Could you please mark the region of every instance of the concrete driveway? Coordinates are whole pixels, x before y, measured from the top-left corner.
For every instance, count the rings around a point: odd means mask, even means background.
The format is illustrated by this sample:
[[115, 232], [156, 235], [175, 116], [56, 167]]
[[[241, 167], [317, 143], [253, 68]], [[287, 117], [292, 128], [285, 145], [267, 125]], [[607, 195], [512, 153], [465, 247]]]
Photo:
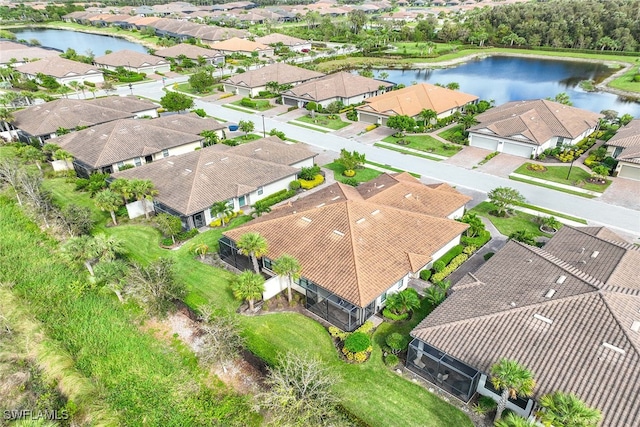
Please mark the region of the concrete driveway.
[[366, 144], [371, 145], [391, 135], [396, 132], [396, 131], [385, 126], [381, 126], [373, 130], [362, 135], [356, 136], [354, 139], [359, 142]]
[[464, 168], [469, 169], [473, 169], [473, 167], [478, 165], [479, 162], [483, 160], [486, 156], [492, 153], [491, 151], [475, 147], [466, 146], [459, 152], [453, 156], [442, 162]]
[[483, 165], [478, 167], [476, 170], [499, 177], [508, 178], [509, 174], [511, 173], [520, 166], [530, 159], [503, 153], [501, 153]]
[[607, 189], [599, 199], [603, 202], [610, 204], [621, 206], [632, 209], [640, 210], [640, 181], [624, 178], [611, 178], [613, 182]]

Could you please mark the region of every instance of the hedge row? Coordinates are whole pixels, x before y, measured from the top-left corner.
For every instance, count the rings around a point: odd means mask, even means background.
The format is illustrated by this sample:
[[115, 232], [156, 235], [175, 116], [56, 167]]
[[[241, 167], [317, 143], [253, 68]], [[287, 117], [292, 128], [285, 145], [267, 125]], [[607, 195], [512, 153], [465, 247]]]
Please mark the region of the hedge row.
[[467, 260], [469, 256], [466, 254], [460, 254], [454, 258], [443, 270], [437, 273], [432, 276], [434, 282], [439, 282], [446, 278], [450, 274], [454, 271]]
[[[440, 261], [442, 261], [446, 267], [455, 257], [461, 254], [462, 254], [464, 247], [463, 245], [456, 245], [448, 251], [440, 258], [435, 262]], [[478, 246], [480, 245], [476, 245], [474, 246]]]
[[296, 190], [288, 190], [284, 189], [286, 190], [281, 190], [265, 198], [255, 202], [254, 206], [270, 207], [280, 202], [292, 197], [296, 194]]
[[461, 243], [466, 246], [475, 246], [479, 248], [485, 245], [491, 238], [490, 232], [484, 229], [478, 236], [474, 237], [468, 237], [463, 235], [461, 238]]

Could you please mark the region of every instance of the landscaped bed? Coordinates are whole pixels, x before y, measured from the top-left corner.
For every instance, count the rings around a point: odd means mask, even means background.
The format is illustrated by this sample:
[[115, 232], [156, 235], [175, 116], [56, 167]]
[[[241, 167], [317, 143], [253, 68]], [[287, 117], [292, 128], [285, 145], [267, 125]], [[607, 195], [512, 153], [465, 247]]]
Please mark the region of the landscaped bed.
[[[383, 139], [384, 142], [393, 143], [401, 147], [406, 147], [430, 153], [448, 157], [452, 156], [462, 149], [462, 147], [457, 145], [444, 143], [428, 135], [407, 135], [402, 137], [389, 136]], [[399, 143], [399, 141], [403, 141], [406, 143]]]
[[349, 123], [342, 121], [336, 114], [335, 118], [331, 118], [327, 115], [316, 114], [315, 118], [311, 118], [310, 116], [306, 115], [295, 119], [295, 121], [311, 124], [317, 126], [324, 127], [329, 129], [336, 130], [343, 128], [349, 125]]
[[604, 192], [612, 182], [606, 179], [604, 184], [598, 184], [587, 182], [593, 177], [590, 173], [579, 167], [572, 167], [568, 180], [567, 176], [569, 172], [570, 166], [544, 166], [544, 170], [532, 170], [531, 163], [525, 163], [514, 171], [514, 173], [545, 180], [557, 183], [597, 192]]
[[533, 215], [518, 211], [514, 211], [506, 217], [498, 217], [491, 214], [490, 212], [495, 211], [496, 207], [489, 202], [483, 202], [468, 211], [473, 212], [480, 216], [489, 219], [502, 235], [508, 236], [517, 231], [526, 231], [538, 237], [541, 236], [552, 237], [548, 234], [542, 233], [539, 228], [539, 224], [534, 221], [536, 217]]
[[231, 102], [230, 104], [235, 105], [242, 108], [250, 109], [258, 111], [265, 111], [274, 107], [268, 100], [254, 99], [247, 98], [243, 98], [243, 99], [236, 101]]
[[335, 162], [333, 162], [322, 166], [333, 171], [335, 180], [344, 183], [348, 180], [353, 180], [353, 179], [359, 183], [369, 181], [379, 176], [382, 172], [373, 169], [367, 168], [363, 168], [355, 169], [356, 175], [350, 178], [343, 175], [345, 168], [344, 166]]

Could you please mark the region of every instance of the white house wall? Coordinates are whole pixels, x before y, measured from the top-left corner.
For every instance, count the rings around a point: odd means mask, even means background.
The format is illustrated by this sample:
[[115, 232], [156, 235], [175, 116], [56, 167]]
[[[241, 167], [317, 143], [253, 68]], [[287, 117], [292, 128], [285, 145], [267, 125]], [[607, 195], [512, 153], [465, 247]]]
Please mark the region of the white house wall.
[[314, 165], [314, 158], [313, 157], [306, 159], [296, 163], [290, 165], [293, 167], [300, 169], [304, 167], [313, 167]]
[[[265, 292], [263, 292], [263, 300], [267, 300], [273, 297], [282, 292], [287, 290], [287, 278], [282, 278], [278, 276], [274, 276], [266, 281], [264, 286], [265, 288]], [[295, 291], [303, 295], [306, 295], [306, 290], [293, 282], [292, 289]]]
[[447, 217], [447, 218], [452, 219], [456, 219], [461, 218], [464, 214], [465, 210], [465, 206], [461, 206], [461, 207]]
[[[523, 409], [509, 401], [508, 400], [506, 408], [512, 411], [521, 417], [528, 418], [533, 408], [534, 404], [533, 400], [529, 399], [528, 403], [527, 408], [523, 410]], [[497, 401], [500, 399], [500, 396], [496, 394], [492, 391], [484, 387], [488, 380], [487, 376], [482, 373], [477, 387], [477, 392], [483, 396], [487, 396]]]
[[[177, 147], [169, 148], [169, 157], [193, 151], [197, 148], [201, 146], [201, 142], [197, 142], [193, 143], [187, 144]], [[145, 157], [143, 154], [138, 157], [129, 159], [120, 162], [126, 165], [136, 166], [135, 161], [136, 158], [139, 158], [141, 164], [146, 164]], [[153, 161], [156, 161], [164, 158], [162, 151], [157, 153], [152, 154]], [[118, 166], [119, 162], [112, 165], [111, 166], [114, 172], [120, 170]]]
[[155, 118], [159, 117], [159, 115], [156, 108], [146, 110], [135, 113], [135, 118], [144, 118], [148, 117]]
[[[461, 235], [459, 235], [433, 254], [431, 262], [430, 262], [423, 268], [420, 270], [430, 269], [435, 261], [436, 261], [452, 248], [460, 243], [460, 239]], [[416, 275], [416, 277], [419, 276], [419, 271]]]

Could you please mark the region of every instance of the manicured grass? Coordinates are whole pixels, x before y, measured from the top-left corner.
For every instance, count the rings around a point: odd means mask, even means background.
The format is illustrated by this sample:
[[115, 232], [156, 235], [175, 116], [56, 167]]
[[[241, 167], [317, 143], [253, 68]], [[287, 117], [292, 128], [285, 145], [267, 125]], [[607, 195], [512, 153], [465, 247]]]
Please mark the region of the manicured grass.
[[[397, 144], [399, 148], [406, 147], [422, 151], [448, 157], [452, 156], [462, 149], [462, 147], [454, 144], [446, 144], [428, 135], [408, 135], [402, 138], [397, 138], [393, 136], [388, 136], [381, 141]], [[401, 145], [396, 142], [401, 139], [410, 142], [406, 145]]]
[[196, 92], [187, 81], [183, 83], [178, 83], [174, 84], [174, 89], [180, 92], [184, 92], [185, 93], [196, 96], [206, 96], [218, 93], [218, 92], [213, 86], [209, 91], [203, 92]]
[[266, 361], [273, 362], [279, 353], [290, 350], [315, 355], [327, 363], [342, 379], [335, 389], [341, 402], [346, 409], [371, 426], [409, 426], [414, 425], [438, 427], [443, 426], [472, 426], [471, 422], [465, 414], [442, 400], [422, 387], [396, 374], [382, 363], [382, 351], [374, 338], [374, 350], [370, 360], [362, 364], [349, 364], [340, 359], [330, 337], [324, 328], [315, 321], [296, 313], [275, 313], [262, 316], [241, 318], [249, 348]]
[[274, 107], [268, 100], [255, 99], [253, 100], [256, 104], [256, 108], [252, 108], [244, 105], [242, 105], [242, 100], [239, 100], [231, 102], [230, 104], [243, 108], [256, 111], [265, 111], [270, 109]]
[[104, 212], [97, 209], [93, 200], [88, 192], [79, 192], [74, 190], [75, 184], [71, 182], [67, 182], [66, 178], [57, 178], [53, 179], [48, 179], [43, 182], [44, 189], [51, 191], [52, 195], [58, 206], [63, 207], [72, 204], [92, 209], [92, 218], [95, 224], [93, 233], [104, 231], [107, 223], [111, 221], [109, 212]]
[[549, 234], [543, 233], [539, 230], [539, 225], [534, 222], [535, 216], [533, 215], [518, 211], [514, 211], [509, 217], [497, 217], [490, 214], [490, 212], [495, 210], [495, 206], [489, 202], [482, 202], [470, 210], [470, 212], [474, 212], [490, 220], [493, 224], [503, 235], [508, 236], [517, 231], [524, 230], [531, 233], [536, 236], [550, 236]]
[[[366, 163], [380, 168], [395, 172], [404, 172], [406, 171], [390, 166], [390, 165], [375, 163], [376, 162], [367, 161]], [[416, 173], [408, 172], [411, 175], [417, 178], [421, 178], [421, 175]]]
[[161, 257], [172, 257], [172, 250], [164, 249], [159, 246], [161, 235], [157, 229], [149, 225], [143, 224], [133, 224], [129, 225], [122, 225], [115, 227], [110, 227], [106, 229], [105, 234], [116, 237], [123, 241], [128, 259], [133, 262], [147, 264]]
[[242, 135], [234, 138], [228, 138], [227, 141], [234, 141], [238, 143], [238, 144], [242, 144], [256, 140], [262, 138], [262, 136], [256, 134], [250, 133], [246, 135]]
[[[398, 49], [391, 49], [387, 51], [389, 54], [398, 53], [413, 55], [419, 57], [429, 55], [428, 49], [426, 43], [403, 42], [390, 43]], [[445, 43], [437, 43], [432, 48], [430, 56], [442, 50], [448, 50], [457, 45]]]
[[592, 195], [584, 193], [561, 188], [557, 187], [557, 186], [535, 182], [527, 178], [522, 178], [511, 176], [508, 178], [515, 181], [522, 182], [537, 186], [554, 190], [562, 192], [569, 194], [591, 199], [597, 197]]
[[[372, 169], [364, 167], [366, 168], [357, 169], [355, 170], [356, 174], [352, 178], [359, 182], [366, 182], [371, 180], [379, 176], [382, 172]], [[334, 172], [334, 177], [336, 181], [343, 182], [350, 178], [343, 175], [345, 168], [344, 166], [335, 162], [333, 162], [322, 166], [329, 169]]]
[[8, 158], [15, 157], [17, 153], [17, 151], [15, 147], [11, 146], [0, 146], [0, 159], [4, 158]]
[[610, 82], [608, 86], [618, 89], [631, 92], [640, 92], [640, 82], [633, 81], [633, 76], [638, 73], [638, 67], [632, 67], [632, 68], [619, 77]]
[[584, 185], [578, 186], [574, 185], [577, 182], [585, 181], [592, 176], [591, 174], [579, 167], [575, 167], [571, 168], [569, 179], [566, 179], [569, 172], [570, 166], [546, 166], [547, 170], [545, 171], [533, 171], [528, 169], [527, 166], [530, 163], [525, 163], [515, 170], [514, 173], [515, 173], [545, 180], [570, 186], [573, 186], [587, 190], [599, 192], [604, 192], [612, 182], [609, 179], [605, 185], [599, 185], [585, 182]]
[[547, 209], [538, 206], [532, 205], [525, 203], [518, 203], [517, 206], [533, 210], [550, 215], [555, 217], [564, 218], [573, 221], [581, 223], [586, 225], [587, 221], [581, 218], [575, 217]]
[[331, 131], [329, 130], [324, 130], [321, 128], [308, 126], [301, 123], [296, 120], [294, 120], [287, 122], [287, 123], [304, 128], [312, 130], [323, 133], [328, 133]]
[[303, 116], [294, 120], [306, 123], [327, 128], [333, 130], [337, 130], [345, 127], [349, 125], [349, 123], [342, 121], [337, 115], [335, 116], [339, 118], [329, 119], [327, 115], [316, 114], [315, 118], [312, 118], [308, 115]]
[[457, 132], [464, 131], [464, 126], [462, 125], [456, 125], [437, 134], [441, 137], [449, 141], [453, 141], [453, 135]]
[[378, 143], [374, 143], [374, 146], [397, 152], [404, 154], [427, 159], [435, 161], [441, 161], [442, 159], [430, 156], [408, 151], [401, 148], [389, 147], [391, 146], [383, 145]]

